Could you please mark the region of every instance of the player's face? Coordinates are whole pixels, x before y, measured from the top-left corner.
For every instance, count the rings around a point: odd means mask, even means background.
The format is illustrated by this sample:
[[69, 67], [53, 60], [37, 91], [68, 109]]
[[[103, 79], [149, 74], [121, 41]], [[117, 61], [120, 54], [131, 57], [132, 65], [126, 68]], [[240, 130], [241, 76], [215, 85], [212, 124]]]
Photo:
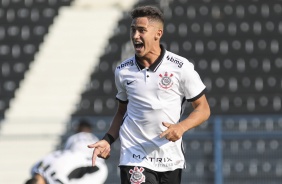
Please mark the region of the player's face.
[[143, 57], [149, 54], [153, 51], [154, 47], [159, 47], [159, 40], [160, 36], [159, 29], [159, 23], [153, 21], [149, 21], [147, 17], [138, 17], [133, 20], [131, 25], [131, 29], [130, 36], [134, 47], [135, 53], [138, 57]]

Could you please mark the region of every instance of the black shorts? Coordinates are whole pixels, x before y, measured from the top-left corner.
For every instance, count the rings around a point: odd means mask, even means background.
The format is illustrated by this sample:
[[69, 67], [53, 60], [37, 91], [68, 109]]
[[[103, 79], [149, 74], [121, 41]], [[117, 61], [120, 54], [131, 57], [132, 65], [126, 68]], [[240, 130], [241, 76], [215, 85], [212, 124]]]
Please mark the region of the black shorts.
[[181, 179], [182, 169], [177, 169], [173, 171], [159, 172], [151, 170], [147, 168], [136, 166], [120, 166], [120, 172], [121, 184], [179, 184], [181, 183]]

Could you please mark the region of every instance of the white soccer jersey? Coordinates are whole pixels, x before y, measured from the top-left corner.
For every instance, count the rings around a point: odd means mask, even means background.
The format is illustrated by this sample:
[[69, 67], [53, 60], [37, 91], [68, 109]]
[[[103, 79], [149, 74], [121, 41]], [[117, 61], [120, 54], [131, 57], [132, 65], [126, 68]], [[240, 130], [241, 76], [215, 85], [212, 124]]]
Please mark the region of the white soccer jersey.
[[182, 139], [175, 142], [171, 142], [158, 136], [168, 128], [162, 126], [162, 122], [166, 122], [174, 124], [178, 123], [183, 111], [183, 105], [186, 100], [191, 101], [195, 100], [204, 94], [205, 86], [194, 68], [193, 64], [186, 59], [171, 52], [167, 51], [162, 47], [162, 51], [160, 56], [152, 66], [145, 68], [137, 62], [135, 57], [125, 60], [116, 68], [115, 75], [115, 81], [118, 92], [116, 98], [121, 101], [128, 102], [126, 114], [119, 133], [121, 144], [120, 165], [139, 166], [145, 167], [159, 172], [172, 170], [185, 167], [185, 160], [182, 145]]
[[32, 175], [37, 173], [44, 177], [48, 184], [59, 184], [57, 183], [66, 184], [81, 184], [92, 183], [103, 184], [106, 179], [108, 174], [108, 170], [106, 165], [102, 159], [98, 158], [96, 164], [97, 167], [92, 167], [92, 162], [91, 155], [87, 155], [82, 152], [76, 151], [66, 150], [64, 151], [56, 151], [51, 153], [46, 156], [32, 168]]

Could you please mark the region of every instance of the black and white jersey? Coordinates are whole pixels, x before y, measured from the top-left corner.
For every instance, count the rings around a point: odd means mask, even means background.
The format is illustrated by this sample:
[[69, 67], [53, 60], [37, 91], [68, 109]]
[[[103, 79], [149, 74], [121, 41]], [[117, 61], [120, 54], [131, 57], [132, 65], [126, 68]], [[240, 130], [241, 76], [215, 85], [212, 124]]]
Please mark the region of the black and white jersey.
[[37, 163], [33, 167], [31, 171], [32, 175], [36, 174], [40, 174], [45, 179], [48, 184], [79, 184], [92, 183], [103, 184], [108, 176], [108, 170], [106, 165], [102, 159], [97, 159], [96, 166], [92, 168], [92, 159], [91, 155], [87, 155], [82, 152], [67, 150], [62, 151], [55, 151], [45, 156]]
[[122, 125], [120, 131], [121, 148], [120, 165], [139, 166], [145, 167], [157, 171], [168, 171], [186, 167], [182, 146], [182, 139], [175, 142], [171, 142], [158, 136], [167, 129], [162, 125], [162, 121], [174, 124], [178, 123], [183, 111], [183, 104], [187, 101], [194, 101], [203, 95], [206, 88], [197, 72], [194, 69], [194, 65], [186, 59], [166, 50], [162, 46], [162, 51], [160, 57], [148, 69], [139, 64], [135, 57], [130, 58], [124, 61], [116, 68], [115, 75], [115, 81], [118, 92], [116, 98], [122, 102], [128, 102], [126, 114]]

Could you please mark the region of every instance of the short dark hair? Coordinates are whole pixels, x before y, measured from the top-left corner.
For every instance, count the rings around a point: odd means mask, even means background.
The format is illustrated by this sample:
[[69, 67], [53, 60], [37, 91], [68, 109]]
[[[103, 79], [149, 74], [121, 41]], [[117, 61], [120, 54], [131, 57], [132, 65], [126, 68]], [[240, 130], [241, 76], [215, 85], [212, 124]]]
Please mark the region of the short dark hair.
[[140, 17], [146, 17], [150, 20], [153, 20], [158, 21], [162, 23], [163, 26], [164, 24], [164, 18], [163, 14], [160, 9], [154, 6], [141, 6], [136, 8], [131, 11], [131, 18], [134, 19]]
[[76, 128], [76, 133], [83, 132], [91, 132], [92, 130], [92, 126], [90, 122], [85, 119], [80, 119]]

